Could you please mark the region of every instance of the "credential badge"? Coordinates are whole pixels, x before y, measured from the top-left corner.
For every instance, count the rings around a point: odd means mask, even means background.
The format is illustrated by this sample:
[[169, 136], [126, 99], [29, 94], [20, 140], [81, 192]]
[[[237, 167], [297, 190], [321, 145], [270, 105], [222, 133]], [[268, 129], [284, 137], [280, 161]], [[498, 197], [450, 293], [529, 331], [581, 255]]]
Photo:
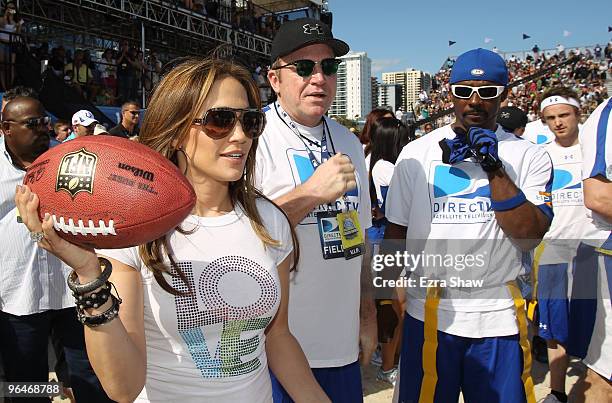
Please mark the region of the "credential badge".
[[56, 184], [56, 191], [64, 190], [68, 192], [74, 200], [76, 194], [82, 191], [93, 194], [93, 184], [98, 157], [93, 153], [89, 152], [82, 147], [79, 151], [69, 153], [64, 155], [60, 163]]

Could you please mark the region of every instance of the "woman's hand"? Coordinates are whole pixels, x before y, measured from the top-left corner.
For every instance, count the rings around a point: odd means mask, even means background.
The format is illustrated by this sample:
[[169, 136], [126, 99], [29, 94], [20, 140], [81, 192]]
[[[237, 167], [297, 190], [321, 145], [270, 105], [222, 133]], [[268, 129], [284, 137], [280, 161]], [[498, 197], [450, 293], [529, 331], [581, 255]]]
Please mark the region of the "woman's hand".
[[53, 226], [53, 220], [47, 212], [42, 223], [41, 222], [38, 215], [39, 199], [37, 195], [30, 190], [28, 186], [23, 185], [16, 188], [15, 200], [21, 219], [34, 238], [38, 234], [42, 234], [42, 238], [38, 241], [38, 245], [56, 256], [74, 269], [79, 276], [79, 281], [82, 283], [90, 281], [98, 277], [101, 271], [97, 257], [93, 249], [88, 249], [71, 243], [59, 237]]

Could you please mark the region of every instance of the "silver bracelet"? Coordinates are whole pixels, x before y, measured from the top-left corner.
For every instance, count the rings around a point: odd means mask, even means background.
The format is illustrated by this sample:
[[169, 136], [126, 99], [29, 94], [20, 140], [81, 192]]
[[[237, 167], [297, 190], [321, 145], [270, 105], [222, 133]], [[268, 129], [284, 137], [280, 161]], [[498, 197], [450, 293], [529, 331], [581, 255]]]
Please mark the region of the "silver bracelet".
[[80, 284], [78, 281], [78, 277], [77, 273], [73, 270], [69, 276], [67, 280], [68, 286], [73, 293], [78, 295], [87, 293], [95, 290], [105, 285], [109, 278], [112, 272], [112, 267], [111, 262], [104, 258], [100, 257], [98, 258], [102, 272], [99, 277], [85, 284]]

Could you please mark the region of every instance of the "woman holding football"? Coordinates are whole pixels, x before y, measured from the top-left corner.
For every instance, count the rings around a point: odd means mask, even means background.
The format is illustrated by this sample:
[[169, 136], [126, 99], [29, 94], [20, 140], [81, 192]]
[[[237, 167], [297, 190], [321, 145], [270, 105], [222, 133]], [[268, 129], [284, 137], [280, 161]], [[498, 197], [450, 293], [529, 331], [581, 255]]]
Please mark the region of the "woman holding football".
[[84, 323], [87, 348], [92, 365], [109, 396], [116, 401], [239, 402], [272, 402], [269, 366], [295, 401], [329, 401], [313, 377], [303, 352], [288, 328], [287, 315], [290, 269], [296, 265], [298, 250], [295, 235], [284, 212], [254, 189], [253, 178], [257, 138], [263, 131], [266, 119], [260, 109], [259, 90], [247, 70], [231, 62], [215, 59], [197, 60], [189, 59], [174, 67], [158, 85], [149, 105], [140, 135], [140, 142], [161, 153], [177, 165], [193, 186], [197, 199], [194, 209], [179, 227], [160, 238], [134, 248], [91, 251], [58, 238], [48, 214], [41, 224], [37, 214], [38, 198], [25, 186], [16, 193], [16, 202], [24, 222], [30, 231], [44, 233], [39, 245], [54, 253], [75, 270], [69, 285], [77, 297], [78, 318]]

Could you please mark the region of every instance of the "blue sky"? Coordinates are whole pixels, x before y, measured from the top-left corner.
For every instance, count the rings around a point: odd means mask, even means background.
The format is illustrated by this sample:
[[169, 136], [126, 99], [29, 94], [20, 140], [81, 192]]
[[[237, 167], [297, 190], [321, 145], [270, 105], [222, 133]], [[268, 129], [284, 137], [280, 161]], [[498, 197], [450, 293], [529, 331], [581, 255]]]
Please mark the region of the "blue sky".
[[[612, 38], [612, 33], [607, 33], [607, 27], [612, 25], [612, 0], [457, 0], [329, 0], [329, 6], [333, 14], [333, 35], [346, 41], [354, 51], [366, 51], [372, 60], [372, 75], [380, 77], [382, 72], [402, 70], [410, 67], [435, 73], [448, 55], [456, 55], [476, 47], [491, 48], [495, 45], [500, 51], [530, 50], [536, 43], [541, 49], [554, 48], [559, 42], [567, 47], [599, 44], [604, 45]], [[522, 40], [522, 32], [531, 35], [530, 39]], [[447, 46], [449, 39], [458, 42], [451, 47]], [[485, 45], [485, 38], [493, 39]]]

